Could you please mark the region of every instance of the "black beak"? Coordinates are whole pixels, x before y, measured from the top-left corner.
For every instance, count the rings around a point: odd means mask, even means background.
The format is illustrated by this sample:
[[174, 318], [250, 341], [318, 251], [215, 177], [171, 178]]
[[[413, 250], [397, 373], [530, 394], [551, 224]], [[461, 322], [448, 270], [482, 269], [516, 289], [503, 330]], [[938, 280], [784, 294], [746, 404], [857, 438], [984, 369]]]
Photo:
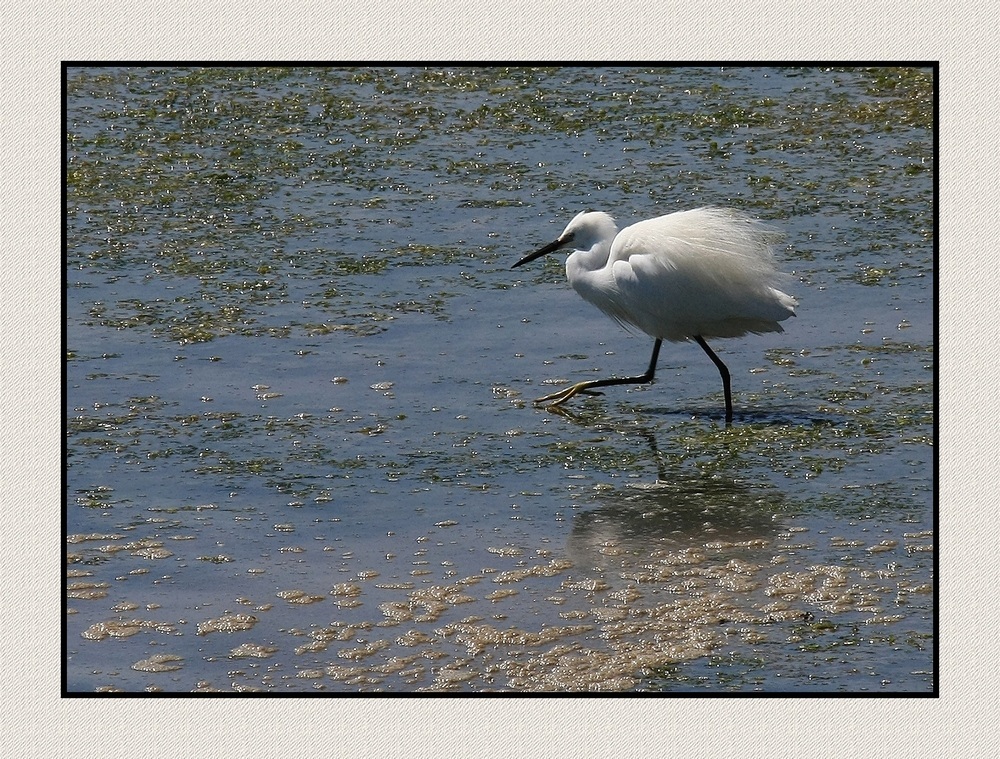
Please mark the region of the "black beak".
[[511, 268], [513, 269], [537, 259], [566, 245], [571, 239], [571, 237], [560, 238], [552, 242], [538, 250], [525, 256], [515, 263]]

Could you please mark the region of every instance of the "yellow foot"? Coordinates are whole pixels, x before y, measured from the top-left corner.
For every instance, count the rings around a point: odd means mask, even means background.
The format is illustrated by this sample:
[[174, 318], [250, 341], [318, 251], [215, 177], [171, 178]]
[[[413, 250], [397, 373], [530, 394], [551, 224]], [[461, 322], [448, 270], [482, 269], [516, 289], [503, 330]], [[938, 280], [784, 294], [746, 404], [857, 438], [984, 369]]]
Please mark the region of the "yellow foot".
[[552, 394], [544, 396], [533, 401], [534, 405], [542, 405], [547, 404], [551, 406], [558, 406], [564, 403], [571, 398], [580, 393], [591, 395], [600, 395], [603, 393], [588, 389], [593, 382], [585, 381], [570, 386]]

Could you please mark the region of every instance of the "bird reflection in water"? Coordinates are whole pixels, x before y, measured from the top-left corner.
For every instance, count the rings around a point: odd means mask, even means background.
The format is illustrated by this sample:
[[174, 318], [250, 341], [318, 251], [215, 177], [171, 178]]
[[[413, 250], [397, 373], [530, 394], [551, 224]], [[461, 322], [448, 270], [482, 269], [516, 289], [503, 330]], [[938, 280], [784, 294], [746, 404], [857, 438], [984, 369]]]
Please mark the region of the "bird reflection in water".
[[553, 413], [583, 426], [643, 437], [657, 468], [657, 478], [651, 482], [627, 484], [623, 487], [597, 487], [589, 502], [578, 504], [583, 508], [575, 517], [567, 548], [577, 568], [611, 569], [663, 557], [666, 553], [699, 549], [710, 550], [716, 558], [724, 559], [730, 554], [745, 560], [769, 560], [778, 534], [787, 528], [776, 517], [788, 509], [783, 493], [775, 488], [754, 484], [730, 473], [705, 474], [692, 466], [666, 465], [659, 451], [655, 433], [648, 426], [628, 424], [626, 430], [620, 430], [605, 420], [598, 422], [598, 417], [577, 415], [563, 408], [552, 408]]

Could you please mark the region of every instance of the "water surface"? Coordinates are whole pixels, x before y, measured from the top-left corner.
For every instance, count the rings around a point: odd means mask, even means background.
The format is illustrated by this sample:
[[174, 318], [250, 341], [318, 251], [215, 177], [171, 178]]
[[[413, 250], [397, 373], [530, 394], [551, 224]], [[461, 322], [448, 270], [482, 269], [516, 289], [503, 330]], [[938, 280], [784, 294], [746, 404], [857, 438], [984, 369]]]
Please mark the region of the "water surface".
[[[143, 68], [67, 70], [66, 678], [68, 691], [562, 691], [931, 693], [934, 685], [934, 263], [932, 73], [916, 69], [612, 68], [542, 69]], [[652, 340], [627, 334], [571, 292], [557, 256], [511, 272], [517, 258], [554, 238], [580, 209], [609, 210], [622, 224], [706, 203], [740, 207], [785, 233], [777, 254], [801, 305], [783, 334], [715, 342], [733, 375], [735, 424], [725, 427], [718, 372], [695, 344], [664, 345], [655, 384], [572, 401], [561, 411], [538, 409], [529, 402], [563, 381], [644, 370]]]

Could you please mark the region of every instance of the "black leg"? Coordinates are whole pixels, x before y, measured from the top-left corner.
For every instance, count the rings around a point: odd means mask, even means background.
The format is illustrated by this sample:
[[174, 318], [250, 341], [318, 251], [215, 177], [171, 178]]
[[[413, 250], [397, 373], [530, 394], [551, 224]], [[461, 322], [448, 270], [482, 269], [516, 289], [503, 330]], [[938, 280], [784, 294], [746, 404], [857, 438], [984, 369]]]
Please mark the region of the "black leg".
[[659, 353], [662, 343], [662, 339], [656, 339], [648, 369], [643, 375], [632, 377], [612, 378], [580, 382], [556, 393], [537, 399], [535, 403], [551, 403], [551, 405], [559, 405], [578, 393], [591, 394], [600, 394], [592, 392], [594, 388], [626, 384], [643, 384], [651, 382], [654, 378]]
[[713, 361], [718, 369], [722, 378], [725, 396], [726, 412], [726, 424], [731, 425], [733, 417], [733, 409], [731, 395], [730, 373], [728, 369], [725, 365], [708, 345], [701, 336], [694, 336], [694, 340], [697, 342]]
[[654, 378], [659, 353], [662, 343], [662, 339], [656, 339], [648, 368], [644, 374], [633, 377], [611, 378], [593, 381], [579, 384], [586, 384], [587, 388], [582, 388], [579, 392], [585, 392], [591, 388], [602, 387], [624, 384], [643, 384], [651, 382]]

